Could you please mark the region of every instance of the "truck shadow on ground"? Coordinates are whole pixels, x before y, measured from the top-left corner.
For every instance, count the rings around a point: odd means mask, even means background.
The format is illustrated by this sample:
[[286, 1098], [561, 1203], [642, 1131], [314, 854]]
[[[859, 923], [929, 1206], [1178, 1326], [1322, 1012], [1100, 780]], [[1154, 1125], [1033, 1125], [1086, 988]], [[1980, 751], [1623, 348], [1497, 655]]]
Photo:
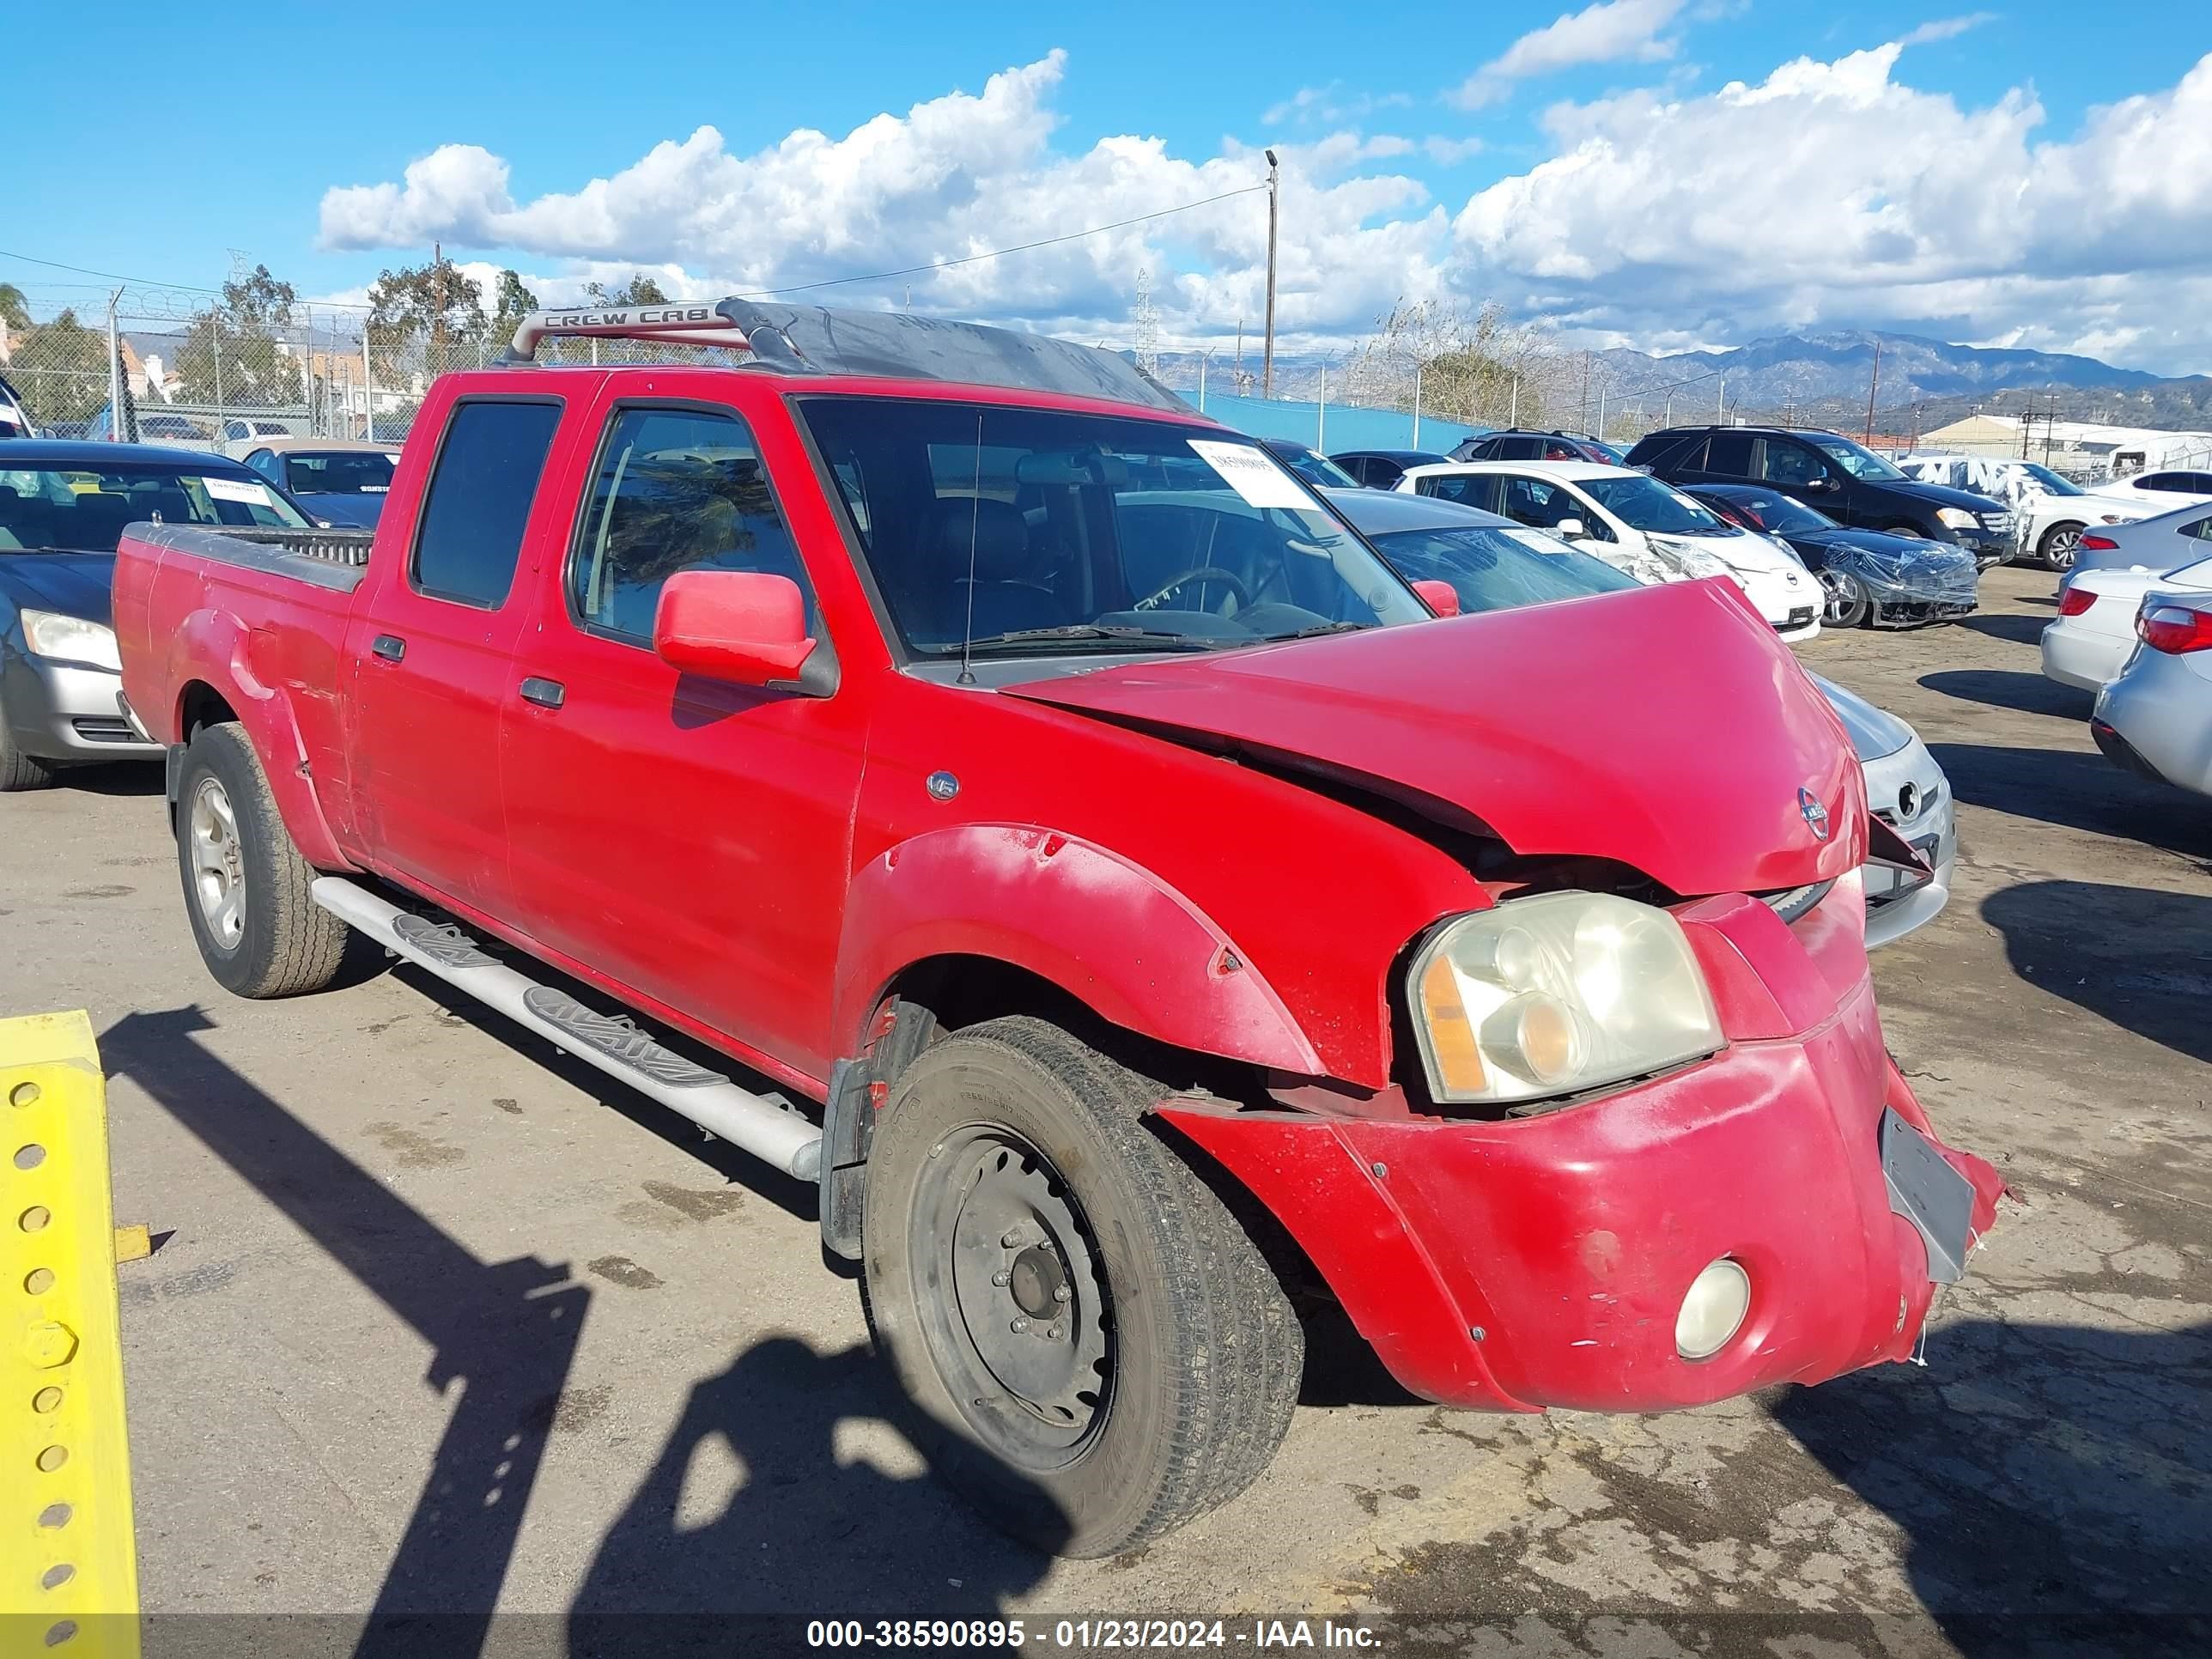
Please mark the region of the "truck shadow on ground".
[[2001, 888], [1984, 901], [1979, 915], [2002, 935], [2008, 962], [2023, 979], [2120, 1027], [2202, 1062], [2212, 1060], [2212, 899], [2182, 892], [2051, 878]]
[[1816, 1389], [1790, 1390], [1773, 1415], [1837, 1479], [1905, 1533], [1906, 1569], [1916, 1596], [1945, 1635], [1969, 1659], [2037, 1654], [2200, 1654], [2212, 1650], [2212, 1593], [2203, 1566], [2212, 1552], [2212, 1441], [2201, 1430], [2212, 1417], [2212, 1325], [2122, 1331], [1972, 1319], [1940, 1328], [1929, 1339], [1927, 1371], [1887, 1366]]
[[[757, 1631], [769, 1650], [799, 1648], [807, 1616], [985, 1619], [1043, 1576], [1051, 1558], [989, 1531], [927, 1473], [902, 1476], [839, 1455], [838, 1426], [854, 1418], [887, 1422], [913, 1446], [929, 1443], [917, 1415], [864, 1346], [823, 1357], [791, 1337], [763, 1340], [692, 1391], [683, 1416], [599, 1547], [562, 1638], [543, 1615], [493, 1621], [543, 1460], [557, 1436], [574, 1431], [568, 1381], [592, 1297], [563, 1265], [527, 1257], [488, 1264], [197, 1040], [216, 1023], [197, 1006], [125, 1015], [99, 1039], [106, 1070], [130, 1079], [416, 1333], [435, 1352], [422, 1383], [455, 1403], [367, 1619], [324, 1620], [322, 1650], [382, 1659], [515, 1651], [614, 1656], [739, 1651], [744, 1616], [773, 1622]], [[693, 1516], [692, 1474], [712, 1447], [744, 1480], [713, 1515]]]
[[[1929, 744], [1959, 801], [2057, 825], [2153, 846], [2212, 865], [2212, 806], [2199, 798], [2126, 772], [2098, 753], [1951, 743]], [[1972, 825], [1965, 831], [1968, 854], [1973, 850]]]
[[[731, 1650], [753, 1621], [768, 1646], [799, 1648], [805, 1619], [986, 1620], [1000, 1616], [1006, 1598], [1032, 1588], [1050, 1567], [1050, 1556], [991, 1531], [927, 1474], [889, 1474], [864, 1455], [842, 1455], [835, 1440], [842, 1422], [885, 1420], [910, 1444], [928, 1444], [925, 1426], [865, 1344], [823, 1356], [793, 1337], [758, 1341], [721, 1373], [695, 1385], [675, 1428], [599, 1549], [569, 1613], [569, 1652], [579, 1659]], [[699, 1515], [702, 1462], [742, 1472], [741, 1482]]]
[[2039, 673], [1996, 670], [1947, 670], [1922, 676], [1917, 683], [1923, 688], [1961, 701], [2078, 722], [2087, 722], [2094, 705], [2094, 694], [2054, 682]]

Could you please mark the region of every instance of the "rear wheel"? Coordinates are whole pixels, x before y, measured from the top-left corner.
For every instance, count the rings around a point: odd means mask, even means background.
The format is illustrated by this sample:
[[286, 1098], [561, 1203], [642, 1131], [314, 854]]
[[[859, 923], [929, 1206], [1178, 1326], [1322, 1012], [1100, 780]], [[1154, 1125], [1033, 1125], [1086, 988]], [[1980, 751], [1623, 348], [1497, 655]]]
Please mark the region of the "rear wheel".
[[1280, 1285], [1248, 1235], [1193, 1169], [1141, 1117], [1161, 1091], [1044, 1021], [1019, 1017], [975, 1025], [934, 1045], [903, 1073], [878, 1121], [867, 1168], [863, 1235], [864, 1297], [874, 1336], [933, 1428], [937, 1468], [999, 1526], [1053, 1552], [1082, 1558], [1112, 1553], [1164, 1532], [1241, 1492], [1265, 1468], [1289, 1423], [1303, 1364], [1303, 1334]]
[[1873, 602], [1863, 583], [1848, 574], [1831, 568], [1823, 568], [1816, 574], [1823, 592], [1823, 626], [1844, 629], [1859, 627], [1869, 620], [1873, 611]]
[[2043, 564], [2053, 570], [2063, 571], [2070, 568], [2075, 562], [2080, 541], [2085, 527], [2081, 523], [2055, 524], [2046, 531], [2039, 544], [2038, 555]]
[[308, 891], [315, 873], [301, 856], [280, 817], [257, 755], [239, 726], [226, 724], [204, 726], [193, 736], [185, 758], [175, 816], [179, 870], [194, 937], [210, 973], [228, 989], [244, 998], [269, 999], [319, 990], [330, 984], [339, 970], [349, 933], [344, 924], [314, 903]]

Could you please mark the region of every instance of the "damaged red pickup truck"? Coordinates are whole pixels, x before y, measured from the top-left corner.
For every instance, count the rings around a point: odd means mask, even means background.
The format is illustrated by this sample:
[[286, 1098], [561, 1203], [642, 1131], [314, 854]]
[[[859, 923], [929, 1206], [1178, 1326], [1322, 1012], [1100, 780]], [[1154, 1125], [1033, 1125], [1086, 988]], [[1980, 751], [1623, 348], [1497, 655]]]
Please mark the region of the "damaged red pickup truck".
[[[1986, 1163], [1942, 1146], [1885, 1048], [1863, 946], [1859, 864], [1887, 853], [1844, 731], [1783, 645], [1723, 583], [1686, 583], [1441, 622], [1355, 532], [1255, 443], [1205, 421], [1117, 357], [1029, 337], [899, 315], [808, 312], [732, 302], [532, 317], [506, 366], [436, 381], [413, 428], [374, 541], [137, 526], [122, 544], [115, 608], [129, 704], [169, 752], [172, 808], [189, 920], [213, 975], [246, 997], [320, 989], [354, 927], [791, 1174], [818, 1182], [826, 1245], [858, 1260], [874, 1337], [936, 1431], [938, 1467], [1003, 1524], [1066, 1553], [1115, 1552], [1228, 1499], [1261, 1473], [1300, 1388], [1304, 1326], [1291, 1292], [1330, 1296], [1407, 1389], [1455, 1407], [1655, 1412], [1907, 1357], [1939, 1283], [1957, 1278], [2002, 1187]], [[552, 367], [529, 361], [552, 335], [620, 336], [743, 349], [741, 366]], [[741, 1083], [696, 1058], [712, 1049], [759, 1076]], [[705, 1044], [657, 1040], [620, 1005]]]

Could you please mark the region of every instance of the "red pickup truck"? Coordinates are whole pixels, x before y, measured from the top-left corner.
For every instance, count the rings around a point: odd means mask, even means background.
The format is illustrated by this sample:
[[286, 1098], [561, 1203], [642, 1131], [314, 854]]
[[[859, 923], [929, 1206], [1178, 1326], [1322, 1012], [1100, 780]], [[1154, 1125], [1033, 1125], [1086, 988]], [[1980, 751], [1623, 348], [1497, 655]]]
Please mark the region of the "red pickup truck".
[[[129, 705], [167, 752], [186, 914], [212, 975], [241, 996], [296, 994], [329, 983], [353, 927], [818, 1188], [826, 1245], [858, 1261], [873, 1335], [938, 1435], [938, 1467], [1005, 1525], [1070, 1554], [1121, 1550], [1239, 1492], [1268, 1462], [1299, 1391], [1304, 1326], [1291, 1292], [1326, 1294], [1413, 1394], [1470, 1409], [1662, 1411], [1909, 1356], [1938, 1283], [1956, 1279], [2002, 1188], [1989, 1164], [1942, 1146], [1884, 1046], [1866, 958], [1858, 866], [1884, 842], [1843, 729], [1784, 647], [1723, 583], [1680, 584], [1442, 622], [1343, 520], [1255, 443], [1204, 420], [1118, 358], [1024, 335], [915, 319], [728, 302], [534, 316], [504, 366], [437, 380], [412, 430], [373, 543], [136, 526], [123, 542], [114, 607]], [[738, 363], [584, 368], [530, 362], [549, 335], [609, 335], [721, 346]], [[728, 1055], [744, 1081], [674, 1051], [624, 1007]]]

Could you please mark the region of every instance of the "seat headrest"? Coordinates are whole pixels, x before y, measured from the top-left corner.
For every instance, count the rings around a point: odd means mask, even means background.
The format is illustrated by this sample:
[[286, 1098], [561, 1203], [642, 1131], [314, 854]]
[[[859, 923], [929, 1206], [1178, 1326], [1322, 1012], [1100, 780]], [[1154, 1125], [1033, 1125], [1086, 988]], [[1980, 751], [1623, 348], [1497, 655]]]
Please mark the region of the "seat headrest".
[[1006, 581], [1034, 577], [1036, 573], [1030, 567], [1028, 524], [1019, 509], [1011, 503], [991, 499], [956, 497], [938, 499], [933, 505], [933, 520], [926, 545], [942, 571], [949, 571], [956, 580], [968, 576], [971, 537], [974, 553], [974, 577], [981, 581]]

